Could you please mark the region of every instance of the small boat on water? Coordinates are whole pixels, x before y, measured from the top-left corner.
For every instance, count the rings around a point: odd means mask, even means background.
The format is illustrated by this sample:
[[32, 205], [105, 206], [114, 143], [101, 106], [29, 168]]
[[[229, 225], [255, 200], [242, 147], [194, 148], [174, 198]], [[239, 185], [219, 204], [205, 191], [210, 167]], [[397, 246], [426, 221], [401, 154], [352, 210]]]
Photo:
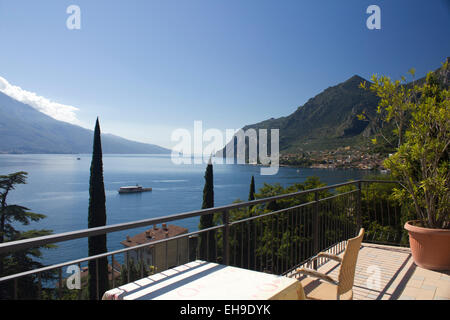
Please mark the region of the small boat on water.
[[135, 186], [128, 186], [120, 187], [118, 191], [120, 193], [138, 193], [143, 192], [152, 191], [152, 188], [145, 188], [141, 186], [137, 185]]

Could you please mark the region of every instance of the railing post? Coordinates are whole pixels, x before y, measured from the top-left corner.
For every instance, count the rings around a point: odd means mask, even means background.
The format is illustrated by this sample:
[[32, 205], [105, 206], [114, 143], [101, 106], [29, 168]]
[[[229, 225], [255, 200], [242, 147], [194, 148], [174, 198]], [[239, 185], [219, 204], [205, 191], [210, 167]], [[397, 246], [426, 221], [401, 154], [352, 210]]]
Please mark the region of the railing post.
[[[313, 247], [314, 255], [318, 254], [319, 250], [319, 196], [317, 191], [315, 191], [314, 194], [315, 201], [314, 203], [313, 224]], [[317, 259], [314, 259], [313, 263], [313, 267], [316, 271], [317, 269]]]
[[224, 226], [223, 235], [223, 262], [225, 265], [229, 265], [229, 239], [229, 215], [228, 210], [225, 210], [223, 214], [223, 222]]
[[18, 280], [16, 277], [14, 280], [14, 290], [13, 294], [14, 300], [18, 300]]
[[358, 181], [357, 187], [358, 187], [357, 195], [356, 212], [356, 218], [357, 228], [356, 232], [357, 234], [362, 226], [362, 214], [361, 201], [362, 189], [362, 185], [361, 181]]

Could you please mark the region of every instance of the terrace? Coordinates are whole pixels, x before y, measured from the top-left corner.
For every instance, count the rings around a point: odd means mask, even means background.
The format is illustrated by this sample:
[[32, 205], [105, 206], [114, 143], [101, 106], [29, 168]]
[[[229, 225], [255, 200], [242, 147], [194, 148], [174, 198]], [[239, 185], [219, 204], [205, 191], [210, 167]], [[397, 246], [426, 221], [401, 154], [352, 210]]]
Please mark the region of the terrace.
[[[65, 285], [63, 273], [70, 266], [77, 266], [86, 273], [86, 264], [92, 260], [98, 269], [100, 259], [107, 259], [110, 266], [117, 266], [118, 261], [123, 261], [122, 269], [129, 272], [116, 273], [109, 277], [109, 287], [113, 288], [142, 278], [150, 274], [156, 265], [158, 272], [199, 259], [252, 270], [287, 276], [297, 268], [306, 265], [333, 276], [337, 273], [336, 263], [325, 259], [311, 260], [318, 252], [325, 251], [341, 255], [345, 249], [345, 240], [354, 236], [361, 226], [367, 230], [359, 253], [353, 290], [355, 300], [440, 299], [450, 299], [450, 278], [449, 273], [431, 271], [420, 268], [413, 263], [400, 219], [400, 206], [388, 198], [395, 181], [378, 181], [360, 180], [340, 184], [224, 206], [121, 224], [95, 228], [0, 244], [0, 255], [6, 256], [24, 249], [126, 230], [172, 222], [181, 224], [184, 219], [206, 215], [215, 215], [218, 224], [210, 228], [194, 231], [93, 256], [0, 277], [0, 299], [86, 299], [87, 281], [81, 281], [81, 289], [69, 290]], [[146, 266], [144, 257], [151, 254], [152, 264]], [[103, 295], [97, 282], [97, 299]]]
[[[450, 300], [450, 271], [440, 272], [424, 269], [416, 265], [413, 261], [409, 248], [375, 244], [371, 243], [363, 243], [359, 253], [353, 289], [354, 294], [353, 299], [356, 300]], [[338, 264], [331, 260], [319, 268], [318, 271], [337, 278]], [[377, 284], [374, 277], [379, 277], [379, 281]]]

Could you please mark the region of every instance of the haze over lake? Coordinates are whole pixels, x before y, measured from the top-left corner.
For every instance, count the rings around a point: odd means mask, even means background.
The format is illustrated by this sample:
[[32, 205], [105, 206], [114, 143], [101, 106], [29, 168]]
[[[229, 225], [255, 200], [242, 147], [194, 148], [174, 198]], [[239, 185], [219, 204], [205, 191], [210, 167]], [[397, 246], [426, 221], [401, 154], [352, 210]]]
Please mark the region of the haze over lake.
[[[200, 209], [202, 202], [202, 194], [206, 164], [174, 165], [168, 155], [103, 155], [103, 163], [108, 225], [121, 223], [175, 214]], [[55, 233], [79, 230], [87, 228], [89, 192], [89, 182], [91, 155], [0, 155], [0, 175], [21, 171], [28, 172], [27, 185], [20, 185], [8, 195], [8, 204], [17, 204], [28, 207], [32, 212], [45, 214], [47, 218], [28, 226], [16, 225], [19, 230], [36, 229], [51, 229]], [[260, 176], [260, 167], [249, 165], [233, 165], [215, 164], [214, 169], [214, 183], [215, 205], [220, 206], [232, 203], [236, 199], [247, 200], [251, 176], [255, 175], [256, 191], [266, 183], [279, 183], [284, 186], [304, 181], [308, 176], [318, 176], [321, 181], [329, 185], [363, 177], [374, 172], [358, 170], [339, 170], [280, 167], [277, 176]], [[88, 251], [87, 238], [59, 243], [57, 249], [43, 250], [43, 261], [45, 265], [86, 257]], [[130, 230], [108, 234], [108, 250], [116, 250], [124, 247], [119, 243], [128, 235], [132, 236], [145, 230], [146, 228]], [[152, 192], [132, 194], [118, 194], [119, 186], [137, 185], [154, 188]], [[198, 230], [198, 217], [174, 222], [192, 231]]]

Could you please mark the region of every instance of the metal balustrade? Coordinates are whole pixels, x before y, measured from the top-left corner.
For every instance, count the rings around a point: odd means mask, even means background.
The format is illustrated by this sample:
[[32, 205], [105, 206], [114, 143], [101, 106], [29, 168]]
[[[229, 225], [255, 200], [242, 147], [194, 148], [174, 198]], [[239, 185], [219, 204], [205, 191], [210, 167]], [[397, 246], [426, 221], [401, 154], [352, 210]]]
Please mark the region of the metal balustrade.
[[[338, 255], [345, 250], [345, 240], [354, 236], [361, 226], [370, 231], [371, 224], [380, 222], [380, 227], [386, 221], [385, 231], [399, 229], [399, 212], [398, 205], [385, 202], [390, 200], [376, 198], [376, 190], [370, 187], [375, 183], [397, 183], [396, 181], [370, 180], [359, 180], [339, 184], [223, 206], [161, 217], [57, 234], [0, 244], [0, 258], [24, 249], [115, 232], [160, 224], [205, 215], [214, 215], [218, 224], [212, 227], [97, 255], [0, 277], [0, 299], [82, 299], [86, 286], [74, 291], [68, 290], [62, 276], [63, 268], [74, 265], [81, 269], [88, 261], [95, 261], [97, 275], [99, 259], [106, 259], [110, 265], [109, 284], [111, 288], [145, 277], [149, 274], [151, 266], [158, 266], [157, 272], [198, 259], [206, 260], [269, 273], [285, 275], [303, 265], [310, 265], [310, 259], [320, 251], [327, 251]], [[365, 240], [377, 242], [377, 229], [373, 232], [367, 232], [368, 236]], [[328, 261], [322, 258], [314, 261], [313, 268], [317, 268]], [[286, 200], [297, 201], [295, 205], [284, 208], [282, 203]], [[146, 264], [143, 258], [146, 251], [152, 259], [151, 264]], [[124, 255], [124, 264], [117, 269], [119, 255]], [[206, 242], [205, 251], [201, 252], [199, 244], [202, 240]], [[98, 277], [96, 299], [101, 299], [103, 292], [99, 292]], [[138, 261], [130, 258], [132, 254]], [[53, 281], [43, 280], [50, 277]], [[346, 191], [336, 189], [344, 187]]]

